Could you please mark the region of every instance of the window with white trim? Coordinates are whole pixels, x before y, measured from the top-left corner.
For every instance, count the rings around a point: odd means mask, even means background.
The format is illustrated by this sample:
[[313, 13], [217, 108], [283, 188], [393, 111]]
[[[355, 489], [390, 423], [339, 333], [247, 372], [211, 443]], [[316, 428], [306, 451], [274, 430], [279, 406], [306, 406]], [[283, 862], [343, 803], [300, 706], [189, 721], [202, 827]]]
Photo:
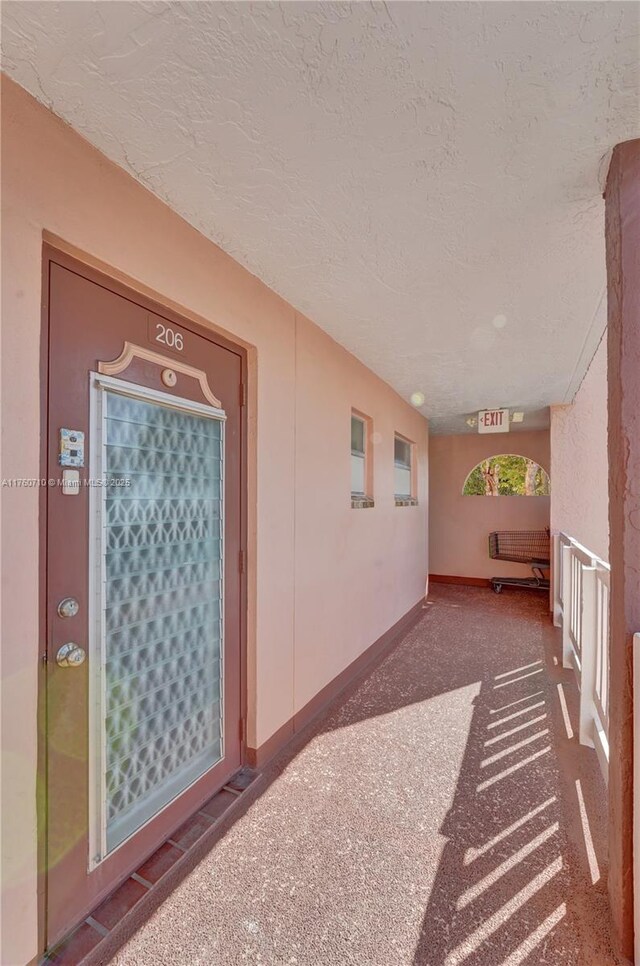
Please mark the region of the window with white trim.
[[369, 452], [370, 420], [361, 414], [352, 411], [351, 418], [351, 495], [352, 507], [356, 508], [373, 506], [373, 501], [371, 489], [371, 478], [369, 460]]
[[395, 434], [394, 441], [394, 492], [396, 505], [413, 505], [417, 503], [414, 480], [414, 469], [413, 465], [414, 453], [414, 444], [399, 434]]

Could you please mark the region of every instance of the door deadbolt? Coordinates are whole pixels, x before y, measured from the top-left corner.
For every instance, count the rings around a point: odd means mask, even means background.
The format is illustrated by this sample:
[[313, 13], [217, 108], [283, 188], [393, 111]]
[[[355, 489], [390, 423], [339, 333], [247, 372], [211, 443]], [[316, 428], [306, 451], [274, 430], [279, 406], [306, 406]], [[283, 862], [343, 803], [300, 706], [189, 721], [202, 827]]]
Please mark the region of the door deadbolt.
[[62, 618], [68, 618], [76, 616], [79, 611], [79, 604], [77, 600], [72, 597], [67, 597], [59, 602], [57, 609], [58, 615]]
[[78, 645], [72, 642], [67, 642], [60, 647], [56, 655], [56, 661], [59, 666], [65, 668], [79, 666], [84, 663], [86, 656], [85, 650]]

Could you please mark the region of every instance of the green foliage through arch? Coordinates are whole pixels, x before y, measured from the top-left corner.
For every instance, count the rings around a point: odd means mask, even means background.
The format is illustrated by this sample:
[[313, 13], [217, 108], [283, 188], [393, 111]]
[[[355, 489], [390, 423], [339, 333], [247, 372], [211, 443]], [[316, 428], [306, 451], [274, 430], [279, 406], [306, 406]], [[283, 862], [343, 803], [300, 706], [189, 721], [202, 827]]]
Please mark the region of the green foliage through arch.
[[513, 454], [505, 454], [491, 457], [478, 463], [469, 474], [463, 488], [463, 495], [486, 496], [547, 496], [550, 492], [550, 479], [545, 470], [535, 462], [525, 457]]

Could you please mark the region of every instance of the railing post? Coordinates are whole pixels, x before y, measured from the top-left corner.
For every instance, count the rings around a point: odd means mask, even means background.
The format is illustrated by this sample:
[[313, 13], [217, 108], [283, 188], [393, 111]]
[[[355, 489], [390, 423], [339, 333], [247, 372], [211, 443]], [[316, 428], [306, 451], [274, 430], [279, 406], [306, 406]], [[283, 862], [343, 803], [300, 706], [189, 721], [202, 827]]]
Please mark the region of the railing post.
[[553, 597], [552, 601], [553, 611], [553, 625], [561, 628], [562, 624], [561, 589], [560, 583], [561, 579], [561, 560], [562, 544], [559, 534], [554, 534], [552, 538], [553, 554], [552, 558], [553, 566]]
[[595, 747], [593, 734], [595, 725], [595, 711], [594, 696], [596, 680], [597, 633], [596, 612], [596, 566], [582, 566], [582, 608], [581, 631], [581, 680], [579, 726], [579, 742], [590, 747]]
[[573, 650], [570, 636], [571, 614], [572, 603], [571, 584], [572, 570], [571, 565], [572, 549], [570, 545], [562, 545], [562, 594], [563, 606], [562, 629], [562, 657], [563, 667], [568, 668], [573, 667], [571, 656]]

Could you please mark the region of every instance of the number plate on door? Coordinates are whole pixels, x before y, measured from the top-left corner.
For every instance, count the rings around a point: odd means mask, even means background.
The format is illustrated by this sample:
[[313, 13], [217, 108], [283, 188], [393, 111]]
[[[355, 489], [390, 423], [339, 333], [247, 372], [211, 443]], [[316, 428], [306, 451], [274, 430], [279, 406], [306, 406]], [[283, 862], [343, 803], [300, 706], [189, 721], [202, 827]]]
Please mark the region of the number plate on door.
[[148, 318], [148, 341], [154, 345], [181, 355], [185, 348], [185, 334], [183, 330], [160, 319], [150, 315]]

